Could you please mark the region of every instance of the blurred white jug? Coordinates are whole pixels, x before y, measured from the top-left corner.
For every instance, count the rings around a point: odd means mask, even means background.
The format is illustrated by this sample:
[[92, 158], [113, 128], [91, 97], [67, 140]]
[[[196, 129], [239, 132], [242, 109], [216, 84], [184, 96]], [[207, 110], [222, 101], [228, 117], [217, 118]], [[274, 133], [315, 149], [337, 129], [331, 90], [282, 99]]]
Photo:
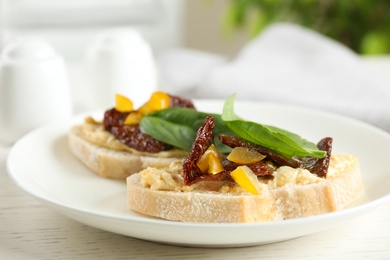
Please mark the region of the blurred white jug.
[[88, 89], [92, 89], [91, 98], [95, 98], [95, 108], [107, 108], [114, 105], [115, 95], [116, 93], [124, 95], [131, 99], [137, 107], [147, 100], [152, 92], [156, 90], [157, 84], [156, 66], [150, 46], [142, 37], [137, 30], [129, 28], [127, 29], [120, 29], [109, 31], [99, 36], [95, 42], [87, 49], [87, 73], [90, 85]]
[[11, 144], [27, 132], [35, 128], [50, 122], [71, 116], [72, 112], [72, 105], [66, 69], [63, 60], [53, 49], [49, 44], [39, 39], [28, 38], [30, 39], [19, 39], [6, 45], [3, 50], [0, 57], [0, 142]]

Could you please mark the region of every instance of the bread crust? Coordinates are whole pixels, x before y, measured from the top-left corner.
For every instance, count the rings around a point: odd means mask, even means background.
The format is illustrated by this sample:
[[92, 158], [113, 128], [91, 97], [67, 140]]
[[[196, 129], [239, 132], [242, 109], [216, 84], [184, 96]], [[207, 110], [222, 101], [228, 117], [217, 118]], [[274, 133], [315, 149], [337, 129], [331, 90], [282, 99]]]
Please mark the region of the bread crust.
[[241, 223], [254, 222], [264, 222], [304, 217], [328, 213], [344, 208], [356, 200], [363, 193], [363, 184], [357, 159], [348, 170], [339, 175], [321, 182], [302, 185], [286, 185], [279, 187], [273, 187], [259, 195], [253, 195], [248, 193], [234, 194], [214, 192], [194, 191], [186, 192], [174, 191], [154, 190], [141, 185], [141, 173], [135, 174], [127, 178], [127, 191], [128, 205], [130, 209], [143, 214], [170, 220], [189, 222]]
[[82, 125], [76, 125], [71, 128], [68, 135], [69, 146], [71, 150], [79, 160], [95, 173], [104, 178], [125, 179], [132, 174], [140, 171], [148, 167], [153, 167], [162, 168], [166, 167], [173, 162], [182, 159], [177, 157], [167, 157], [163, 158], [155, 156], [150, 156], [139, 154], [135, 154], [128, 151], [120, 151], [107, 148], [91, 143], [84, 138], [82, 132]]

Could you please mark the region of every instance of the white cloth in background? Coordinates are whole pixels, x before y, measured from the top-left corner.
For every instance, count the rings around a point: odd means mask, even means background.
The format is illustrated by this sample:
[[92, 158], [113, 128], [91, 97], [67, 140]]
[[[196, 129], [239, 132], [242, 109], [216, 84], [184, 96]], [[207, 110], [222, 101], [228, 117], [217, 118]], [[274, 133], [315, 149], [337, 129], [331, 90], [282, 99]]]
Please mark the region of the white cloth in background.
[[164, 52], [158, 57], [159, 73], [161, 83], [160, 88], [167, 92], [174, 93], [179, 95], [192, 96], [192, 92], [197, 88], [208, 72], [227, 62], [227, 58], [220, 55], [192, 49], [174, 49]]
[[[291, 24], [276, 24], [269, 27], [258, 37], [245, 46], [234, 59], [229, 61], [221, 57], [225, 62], [216, 63], [208, 62], [207, 56], [203, 55], [204, 70], [197, 68], [197, 80], [191, 81], [194, 88], [192, 93], [194, 98], [226, 98], [233, 93], [237, 93], [237, 99], [264, 101], [318, 108], [356, 118], [390, 131], [390, 87], [375, 74], [367, 70], [360, 57], [342, 45], [313, 31]], [[192, 78], [193, 72], [191, 67], [185, 64], [191, 64], [192, 55], [186, 56], [182, 53], [181, 62], [172, 60], [171, 64], [166, 56], [164, 61], [165, 70], [175, 71], [183, 77]], [[179, 83], [171, 81], [172, 85], [178, 88]], [[216, 56], [210, 56], [209, 60], [216, 60]], [[201, 75], [199, 71], [205, 72]]]

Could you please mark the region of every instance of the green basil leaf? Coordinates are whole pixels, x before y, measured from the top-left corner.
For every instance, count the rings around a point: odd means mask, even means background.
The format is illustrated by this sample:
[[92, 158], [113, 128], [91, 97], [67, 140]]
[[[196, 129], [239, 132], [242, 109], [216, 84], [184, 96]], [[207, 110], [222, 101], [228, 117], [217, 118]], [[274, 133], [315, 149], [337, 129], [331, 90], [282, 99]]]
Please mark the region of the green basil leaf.
[[193, 109], [176, 107], [165, 109], [147, 114], [142, 119], [140, 123], [141, 131], [145, 132], [157, 140], [164, 142], [185, 150], [191, 150], [192, 144], [195, 140], [197, 131], [204, 122], [205, 118], [209, 115], [213, 116], [215, 125], [214, 132], [214, 142], [216, 146], [221, 153], [226, 153], [230, 152], [231, 148], [222, 144], [218, 138], [219, 133], [235, 135], [233, 131], [226, 125], [219, 114], [202, 112]]
[[190, 127], [183, 125], [181, 125], [168, 121], [164, 119], [152, 116], [144, 116], [140, 122], [141, 131], [147, 133], [155, 139], [166, 143], [174, 146], [181, 149], [186, 150], [191, 150], [192, 145], [196, 137], [196, 130]]
[[311, 156], [319, 158], [323, 158], [326, 154], [326, 152], [318, 149], [318, 148], [315, 144], [308, 141], [295, 134], [283, 129], [272, 126], [263, 125], [258, 123], [247, 121], [242, 119], [234, 113], [234, 101], [235, 95], [231, 95], [225, 102], [222, 115], [222, 119], [228, 127], [240, 137], [246, 140], [270, 149], [280, 154], [285, 157], [290, 158], [294, 156]]
[[215, 124], [215, 130], [218, 134], [226, 131], [227, 134], [232, 132], [226, 125], [219, 114], [202, 112], [193, 109], [176, 107], [173, 107], [153, 112], [145, 116], [151, 116], [156, 117], [167, 120], [167, 121], [176, 123], [180, 125], [183, 125], [198, 129], [203, 123], [206, 117], [209, 115], [213, 116]]

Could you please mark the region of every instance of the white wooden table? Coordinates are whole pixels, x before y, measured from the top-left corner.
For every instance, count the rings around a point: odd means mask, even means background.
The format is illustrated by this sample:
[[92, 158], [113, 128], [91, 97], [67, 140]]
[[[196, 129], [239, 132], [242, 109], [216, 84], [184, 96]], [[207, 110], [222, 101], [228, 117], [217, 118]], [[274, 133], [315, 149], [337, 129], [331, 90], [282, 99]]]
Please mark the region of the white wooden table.
[[221, 249], [179, 247], [148, 242], [99, 230], [71, 220], [44, 206], [39, 202], [22, 191], [11, 181], [6, 171], [5, 160], [10, 148], [0, 146], [0, 259], [157, 259], [290, 259], [390, 259], [390, 202], [379, 207], [374, 210], [335, 229], [279, 243], [252, 247]]

